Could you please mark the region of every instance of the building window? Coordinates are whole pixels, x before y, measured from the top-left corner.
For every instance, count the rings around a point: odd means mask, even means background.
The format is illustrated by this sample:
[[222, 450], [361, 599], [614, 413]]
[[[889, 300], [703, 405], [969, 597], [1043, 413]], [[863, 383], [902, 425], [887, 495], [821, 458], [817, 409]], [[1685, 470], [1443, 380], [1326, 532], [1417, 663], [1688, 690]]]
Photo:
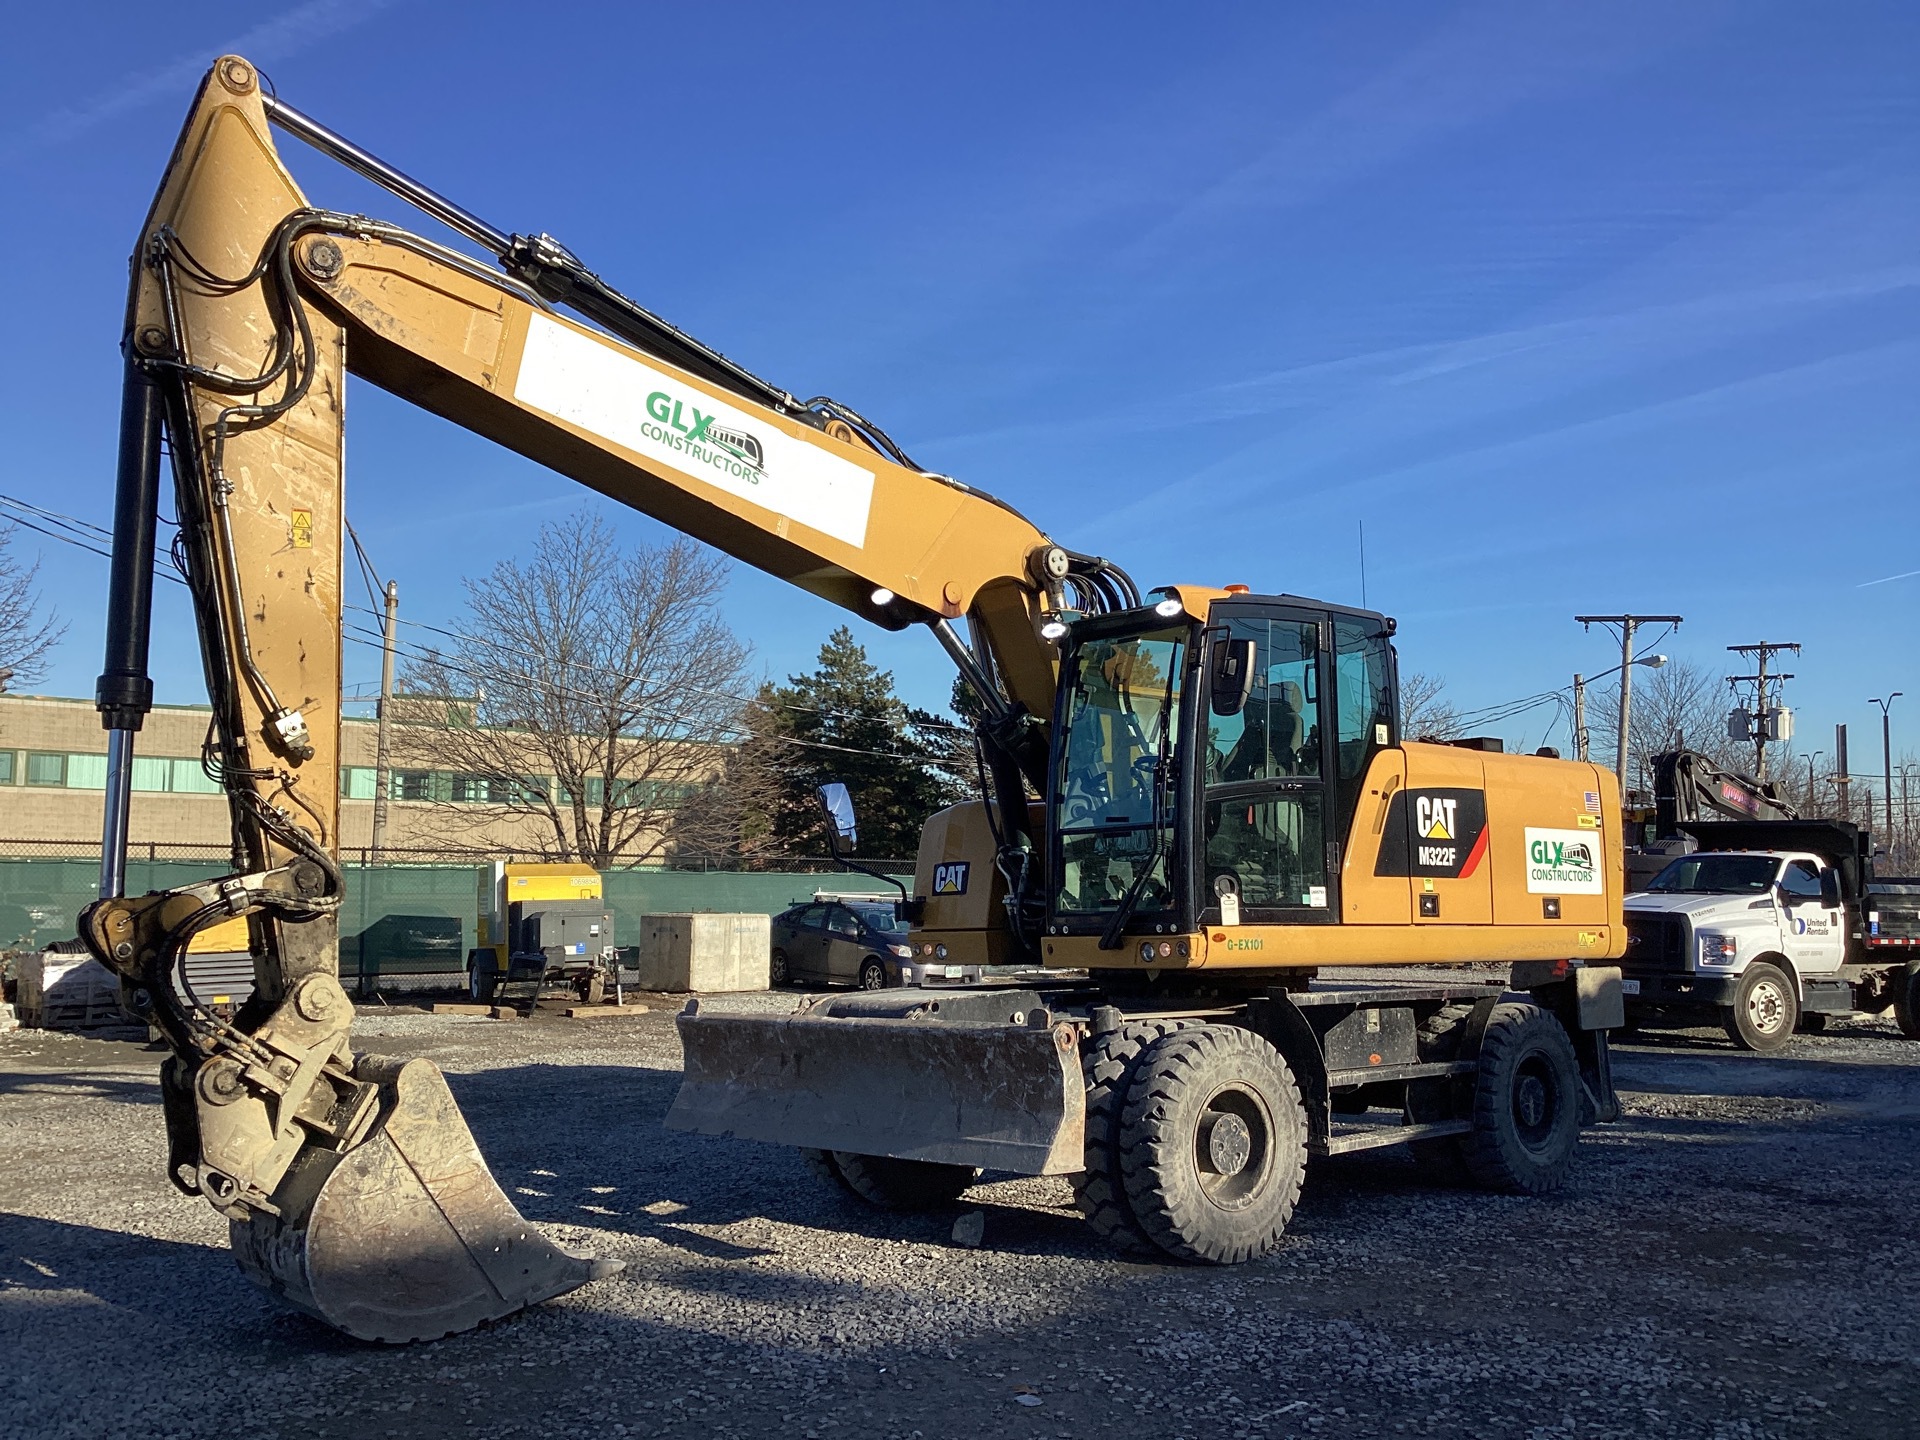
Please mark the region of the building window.
[[101, 790], [106, 789], [107, 769], [107, 757], [103, 754], [68, 754], [66, 772], [66, 788], [75, 788]]
[[434, 772], [423, 770], [402, 770], [394, 772], [392, 778], [393, 798], [405, 801], [429, 801], [435, 798]]
[[377, 769], [373, 767], [343, 767], [341, 774], [341, 798], [355, 800], [372, 800], [376, 798]]
[[135, 756], [132, 762], [131, 788], [137, 792], [166, 792], [170, 790], [173, 762], [165, 758]]
[[171, 771], [170, 788], [174, 793], [197, 794], [221, 794], [221, 787], [207, 775], [201, 761], [197, 758], [187, 759], [175, 759], [169, 762]]
[[60, 787], [66, 785], [66, 765], [67, 757], [63, 754], [31, 753], [27, 755], [26, 780], [27, 785]]
[[15, 752], [11, 750], [0, 750], [0, 784], [14, 784], [16, 764]]

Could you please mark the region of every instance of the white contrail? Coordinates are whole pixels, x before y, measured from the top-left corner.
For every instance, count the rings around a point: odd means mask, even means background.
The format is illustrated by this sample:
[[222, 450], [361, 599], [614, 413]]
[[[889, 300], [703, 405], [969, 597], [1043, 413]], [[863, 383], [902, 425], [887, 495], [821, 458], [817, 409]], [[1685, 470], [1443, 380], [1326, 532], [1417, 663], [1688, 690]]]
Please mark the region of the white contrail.
[[1865, 588], [1913, 577], [1920, 576], [1920, 570], [1913, 570], [1866, 582], [1862, 582], [1855, 588]]
[[0, 142], [0, 163], [9, 163], [39, 148], [76, 137], [117, 116], [157, 100], [170, 98], [184, 108], [193, 87], [218, 53], [239, 53], [256, 62], [268, 62], [289, 57], [313, 42], [358, 24], [391, 5], [395, 0], [310, 0], [273, 19], [259, 24], [222, 47], [204, 49], [160, 67], [135, 74], [85, 100], [52, 111]]

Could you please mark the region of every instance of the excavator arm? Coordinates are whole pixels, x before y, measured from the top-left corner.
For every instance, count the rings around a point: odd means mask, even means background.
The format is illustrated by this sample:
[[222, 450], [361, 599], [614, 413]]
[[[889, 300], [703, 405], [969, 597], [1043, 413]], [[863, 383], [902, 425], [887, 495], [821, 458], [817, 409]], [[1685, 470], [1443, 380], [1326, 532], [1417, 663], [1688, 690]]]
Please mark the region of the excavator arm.
[[[1039, 630], [1044, 613], [1137, 605], [1131, 580], [1101, 560], [1060, 549], [1009, 506], [914, 464], [878, 427], [830, 399], [799, 400], [690, 338], [606, 285], [553, 240], [498, 231], [270, 96], [246, 60], [224, 56], [206, 77], [132, 257], [107, 661], [97, 697], [110, 740], [101, 897], [82, 917], [82, 938], [121, 977], [128, 1004], [162, 1030], [172, 1051], [162, 1073], [172, 1180], [225, 1214], [242, 1269], [295, 1304], [350, 1334], [396, 1342], [451, 1333], [572, 1289], [616, 1267], [548, 1244], [493, 1183], [443, 1079], [430, 1063], [356, 1055], [348, 1038], [353, 1007], [338, 983], [340, 646], [346, 375], [356, 375], [888, 629], [928, 624], [984, 701], [983, 739], [1003, 815], [1025, 824], [1023, 786], [1043, 765], [1057, 658]], [[152, 699], [146, 661], [162, 435], [172, 463], [180, 529], [174, 556], [192, 592], [214, 718], [202, 758], [230, 799], [234, 873], [215, 881], [137, 898], [122, 894], [133, 737]], [[365, 174], [493, 253], [491, 265], [394, 225], [312, 207], [277, 155], [276, 125]], [[230, 916], [247, 917], [257, 974], [255, 995], [231, 1023], [213, 1016], [185, 984], [181, 960], [195, 931]]]

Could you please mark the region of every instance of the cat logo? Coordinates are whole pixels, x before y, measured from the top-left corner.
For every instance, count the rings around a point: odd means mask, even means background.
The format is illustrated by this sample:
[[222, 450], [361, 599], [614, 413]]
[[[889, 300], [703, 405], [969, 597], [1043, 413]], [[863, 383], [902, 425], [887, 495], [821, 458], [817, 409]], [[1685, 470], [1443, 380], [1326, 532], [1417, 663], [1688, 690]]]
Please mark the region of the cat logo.
[[1469, 788], [1437, 787], [1425, 790], [1401, 791], [1392, 796], [1389, 813], [1377, 828], [1382, 838], [1374, 869], [1375, 875], [1397, 875], [1424, 878], [1468, 878], [1476, 873], [1487, 849], [1486, 806], [1484, 792]]
[[932, 892], [934, 896], [957, 896], [966, 894], [970, 862], [948, 862], [935, 865]]
[[1423, 795], [1416, 797], [1416, 828], [1420, 839], [1451, 840], [1456, 838], [1456, 815], [1458, 803], [1457, 799]]

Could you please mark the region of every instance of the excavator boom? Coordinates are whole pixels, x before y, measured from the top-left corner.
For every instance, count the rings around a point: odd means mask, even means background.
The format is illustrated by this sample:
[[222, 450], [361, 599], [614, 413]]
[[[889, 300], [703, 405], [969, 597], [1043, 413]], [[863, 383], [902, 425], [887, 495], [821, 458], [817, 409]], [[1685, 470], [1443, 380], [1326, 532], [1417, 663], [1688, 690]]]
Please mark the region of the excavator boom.
[[[344, 417], [350, 372], [886, 628], [927, 623], [981, 693], [1004, 741], [995, 757], [1004, 794], [1035, 769], [1053, 699], [1054, 653], [1035, 633], [1041, 607], [1138, 599], [1119, 571], [1061, 550], [1009, 506], [914, 466], [879, 428], [830, 399], [799, 400], [711, 351], [609, 287], [549, 237], [507, 235], [262, 92], [253, 66], [229, 55], [206, 76], [142, 231], [132, 264], [108, 651], [98, 697], [111, 751], [100, 899], [82, 918], [83, 939], [122, 979], [127, 1003], [163, 1031], [173, 1052], [163, 1072], [172, 1180], [228, 1216], [241, 1266], [259, 1282], [333, 1325], [369, 1339], [406, 1340], [451, 1333], [569, 1290], [615, 1267], [549, 1245], [492, 1182], [445, 1083], [431, 1064], [355, 1055], [348, 1037], [353, 1007], [335, 979], [342, 877], [338, 861]], [[140, 898], [122, 894], [133, 737], [152, 700], [146, 658], [162, 432], [171, 453], [181, 532], [176, 554], [193, 596], [214, 719], [203, 761], [230, 798], [234, 873], [219, 880]], [[384, 222], [312, 208], [275, 151], [276, 125], [381, 183], [493, 253], [496, 266]], [[245, 915], [258, 976], [253, 998], [231, 1024], [201, 1008], [176, 972], [195, 930]]]

